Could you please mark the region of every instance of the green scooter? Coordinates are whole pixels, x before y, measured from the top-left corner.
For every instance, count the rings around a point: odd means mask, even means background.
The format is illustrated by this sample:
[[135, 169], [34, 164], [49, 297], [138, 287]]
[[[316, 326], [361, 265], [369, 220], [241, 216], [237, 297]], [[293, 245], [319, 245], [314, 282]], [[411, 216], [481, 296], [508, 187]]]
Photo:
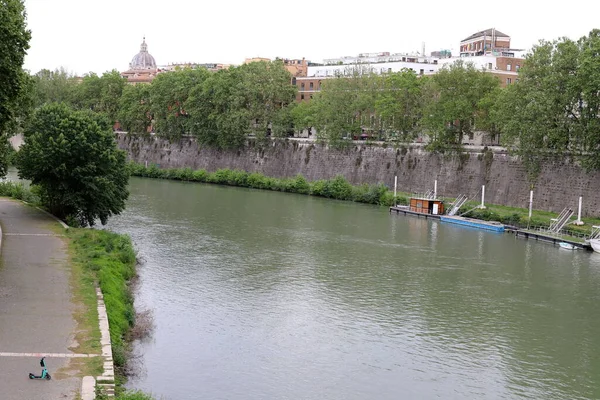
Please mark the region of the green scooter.
[[42, 369], [41, 375], [38, 376], [32, 373], [29, 373], [29, 378], [32, 379], [43, 379], [50, 380], [52, 376], [48, 373], [45, 362], [45, 357], [41, 357], [43, 358], [40, 361], [40, 365]]

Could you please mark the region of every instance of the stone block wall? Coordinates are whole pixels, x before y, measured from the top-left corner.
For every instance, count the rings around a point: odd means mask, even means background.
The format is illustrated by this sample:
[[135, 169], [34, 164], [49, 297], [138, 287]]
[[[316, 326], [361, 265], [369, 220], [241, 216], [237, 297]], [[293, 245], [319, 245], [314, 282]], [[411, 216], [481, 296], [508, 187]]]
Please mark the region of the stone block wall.
[[[334, 149], [308, 141], [274, 141], [264, 148], [251, 141], [244, 150], [222, 151], [200, 145], [191, 137], [172, 142], [153, 136], [132, 136], [117, 134], [118, 146], [128, 152], [130, 159], [138, 163], [158, 164], [160, 168], [180, 168], [205, 169], [210, 172], [223, 168], [243, 170], [280, 178], [301, 174], [309, 180], [327, 179], [342, 175], [353, 184], [372, 183], [383, 183], [393, 189], [394, 176], [398, 176], [398, 190], [403, 192], [422, 193], [432, 190], [437, 179], [439, 196], [454, 197], [463, 194], [475, 200], [481, 199], [481, 185], [486, 185], [486, 203], [528, 208], [530, 185], [525, 168], [518, 158], [509, 155], [504, 151], [472, 150], [459, 155], [430, 154], [417, 145], [403, 148], [384, 147], [355, 142], [348, 149], [340, 150]], [[559, 213], [564, 207], [570, 207], [577, 213], [579, 195], [583, 197], [583, 216], [600, 215], [600, 173], [588, 173], [568, 159], [553, 161], [544, 166], [534, 185], [534, 208]]]

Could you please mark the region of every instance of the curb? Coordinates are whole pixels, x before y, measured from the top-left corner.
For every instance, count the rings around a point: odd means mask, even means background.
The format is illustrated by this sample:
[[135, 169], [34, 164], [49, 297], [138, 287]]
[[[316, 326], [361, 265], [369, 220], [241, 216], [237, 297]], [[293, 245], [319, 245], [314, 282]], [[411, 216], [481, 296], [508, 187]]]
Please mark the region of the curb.
[[97, 304], [98, 314], [101, 336], [102, 356], [104, 360], [103, 367], [104, 371], [102, 375], [97, 377], [98, 385], [104, 389], [107, 397], [114, 397], [114, 390], [115, 386], [114, 381], [114, 367], [112, 355], [112, 346], [109, 328], [109, 322], [102, 292], [100, 288], [96, 286]]

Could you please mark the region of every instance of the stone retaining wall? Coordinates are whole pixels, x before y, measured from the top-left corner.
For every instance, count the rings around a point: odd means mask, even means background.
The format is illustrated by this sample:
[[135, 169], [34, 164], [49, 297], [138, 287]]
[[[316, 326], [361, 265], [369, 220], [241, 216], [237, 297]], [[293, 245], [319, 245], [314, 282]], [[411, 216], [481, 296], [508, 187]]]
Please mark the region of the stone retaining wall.
[[[469, 150], [460, 155], [443, 155], [426, 152], [418, 145], [401, 148], [388, 147], [355, 142], [346, 150], [337, 150], [305, 140], [274, 141], [264, 148], [251, 141], [243, 150], [223, 151], [199, 145], [194, 138], [184, 138], [173, 142], [153, 136], [129, 136], [125, 134], [117, 134], [118, 146], [127, 151], [131, 160], [140, 163], [157, 164], [162, 168], [180, 168], [205, 169], [211, 172], [221, 168], [239, 169], [251, 172], [259, 172], [272, 177], [290, 177], [301, 174], [309, 180], [326, 179], [341, 175], [354, 184], [382, 182], [392, 188], [394, 183], [394, 176], [398, 176], [398, 191], [418, 193], [433, 190], [434, 180], [438, 179], [438, 193], [442, 196], [455, 197], [463, 193], [473, 199], [479, 199], [481, 195], [481, 186], [486, 184], [486, 203], [499, 204], [518, 207], [528, 207], [530, 185], [525, 168], [518, 158], [509, 155], [504, 151], [494, 151], [481, 148]], [[553, 161], [544, 166], [533, 188], [535, 209], [559, 212], [567, 206], [577, 212], [578, 197], [583, 196], [583, 216], [600, 215], [600, 173], [587, 173], [575, 163], [567, 159]]]

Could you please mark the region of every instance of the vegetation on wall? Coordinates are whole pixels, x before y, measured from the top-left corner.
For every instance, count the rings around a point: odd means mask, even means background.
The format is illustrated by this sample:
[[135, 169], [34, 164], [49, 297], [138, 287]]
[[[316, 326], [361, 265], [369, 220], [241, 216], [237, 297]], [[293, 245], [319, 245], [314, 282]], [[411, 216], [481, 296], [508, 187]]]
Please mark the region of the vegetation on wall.
[[238, 170], [221, 169], [211, 173], [203, 169], [194, 171], [190, 168], [176, 169], [161, 169], [154, 165], [147, 167], [141, 164], [129, 163], [130, 175], [143, 177], [218, 184], [294, 193], [310, 195], [334, 199], [389, 206], [393, 205], [395, 200], [397, 204], [409, 204], [406, 197], [400, 196], [395, 199], [393, 193], [384, 184], [352, 186], [342, 175], [329, 180], [319, 180], [310, 182], [300, 175], [293, 178], [276, 178], [268, 177], [259, 173], [250, 173]]

